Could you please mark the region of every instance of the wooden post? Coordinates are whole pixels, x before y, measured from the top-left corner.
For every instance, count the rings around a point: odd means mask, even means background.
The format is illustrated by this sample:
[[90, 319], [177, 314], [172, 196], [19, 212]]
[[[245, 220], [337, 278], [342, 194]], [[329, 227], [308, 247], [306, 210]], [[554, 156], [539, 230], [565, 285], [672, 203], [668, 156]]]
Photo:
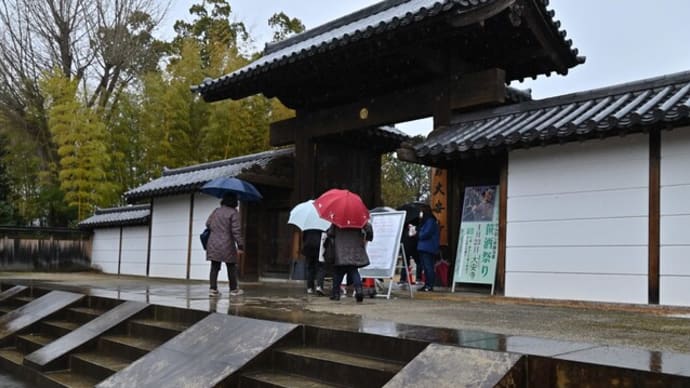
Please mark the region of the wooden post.
[[119, 235], [119, 239], [118, 258], [118, 269], [117, 273], [119, 277], [121, 270], [122, 253], [123, 235], [123, 226], [120, 226]]
[[152, 227], [154, 211], [154, 200], [155, 199], [151, 198], [150, 203], [150, 212], [148, 230], [147, 254], [146, 265], [146, 275], [148, 278], [150, 271], [151, 246], [152, 242]]
[[190, 279], [191, 264], [192, 242], [193, 225], [194, 209], [194, 193], [192, 193], [190, 197], [190, 209], [189, 213], [188, 234], [187, 251], [186, 274], [186, 279]]
[[650, 131], [649, 136], [649, 191], [648, 242], [648, 304], [659, 304], [660, 298], [659, 292], [660, 288], [660, 185], [660, 168], [661, 138], [660, 129]]
[[438, 221], [440, 230], [440, 246], [448, 246], [449, 239], [448, 220], [448, 173], [446, 169], [432, 168], [431, 171], [431, 207], [434, 214]]
[[506, 257], [507, 221], [508, 166], [508, 155], [507, 152], [503, 159], [500, 167], [499, 184], [499, 236], [497, 258], [497, 265], [495, 286], [494, 290], [496, 295], [503, 295], [505, 292], [505, 279]]

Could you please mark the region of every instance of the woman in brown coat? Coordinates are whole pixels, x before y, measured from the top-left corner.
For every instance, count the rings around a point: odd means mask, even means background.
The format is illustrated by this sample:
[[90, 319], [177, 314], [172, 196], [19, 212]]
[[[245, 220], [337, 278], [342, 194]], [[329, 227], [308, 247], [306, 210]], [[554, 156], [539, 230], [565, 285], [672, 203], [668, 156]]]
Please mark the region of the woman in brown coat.
[[348, 280], [353, 282], [355, 289], [355, 294], [357, 302], [362, 302], [364, 297], [362, 287], [362, 282], [357, 268], [365, 267], [370, 264], [369, 258], [366, 249], [366, 242], [373, 240], [373, 229], [370, 223], [368, 223], [361, 229], [342, 228], [332, 225], [327, 232], [328, 236], [334, 238], [335, 253], [333, 286], [331, 300], [340, 300], [340, 285], [345, 275], [348, 275]]
[[244, 292], [238, 288], [237, 271], [238, 255], [243, 253], [243, 241], [241, 235], [241, 231], [239, 213], [237, 210], [238, 202], [237, 197], [233, 194], [226, 194], [221, 201], [221, 206], [215, 209], [208, 218], [206, 225], [211, 230], [207, 245], [207, 260], [211, 261], [210, 280], [210, 287], [209, 296], [217, 297], [221, 295], [217, 288], [217, 280], [222, 261], [226, 263], [231, 296], [240, 295]]

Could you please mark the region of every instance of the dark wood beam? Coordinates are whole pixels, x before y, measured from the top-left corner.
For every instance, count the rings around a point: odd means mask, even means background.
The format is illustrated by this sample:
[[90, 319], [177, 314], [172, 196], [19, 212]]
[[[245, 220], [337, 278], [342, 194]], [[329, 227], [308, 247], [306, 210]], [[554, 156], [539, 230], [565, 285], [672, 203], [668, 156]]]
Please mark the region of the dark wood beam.
[[538, 11], [531, 1], [526, 1], [523, 9], [523, 18], [530, 30], [541, 47], [545, 49], [548, 54], [549, 59], [553, 61], [554, 66], [557, 68], [559, 73], [563, 74], [567, 72], [568, 67], [561, 56], [559, 50], [562, 45], [560, 36], [554, 36], [544, 17]]
[[660, 296], [659, 292], [660, 286], [660, 187], [660, 167], [661, 137], [660, 130], [656, 129], [649, 132], [649, 193], [648, 240], [648, 304], [659, 304], [660, 300]]
[[505, 291], [506, 247], [507, 249], [507, 226], [508, 174], [508, 154], [506, 153], [501, 161], [499, 180], [499, 228], [498, 237], [497, 260], [496, 277], [494, 290], [496, 295], [504, 295]]
[[275, 187], [291, 189], [294, 183], [291, 177], [279, 177], [275, 176], [258, 174], [249, 172], [245, 172], [238, 175], [238, 178], [246, 180], [252, 183]]
[[515, 0], [503, 0], [490, 3], [490, 5], [486, 5], [479, 7], [477, 7], [469, 11], [458, 12], [458, 14], [450, 19], [449, 23], [455, 28], [464, 27], [475, 24], [483, 24], [484, 21], [491, 18], [504, 10], [517, 1]]
[[270, 127], [270, 141], [272, 146], [281, 146], [295, 143], [297, 137], [318, 137], [357, 129], [398, 123], [431, 116], [441, 110], [448, 111], [481, 105], [502, 103], [505, 99], [505, 72], [500, 69], [491, 69], [481, 72], [463, 75], [451, 80], [437, 81], [388, 94], [364, 99], [358, 102], [312, 112], [298, 112], [297, 117], [273, 123]]

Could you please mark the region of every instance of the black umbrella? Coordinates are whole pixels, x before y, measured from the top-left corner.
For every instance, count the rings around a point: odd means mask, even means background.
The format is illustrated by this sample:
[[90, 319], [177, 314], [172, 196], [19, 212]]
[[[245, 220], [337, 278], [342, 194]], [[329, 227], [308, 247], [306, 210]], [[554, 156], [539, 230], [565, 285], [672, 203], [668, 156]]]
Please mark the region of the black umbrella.
[[406, 211], [405, 224], [414, 223], [419, 219], [419, 214], [421, 210], [427, 204], [420, 202], [411, 202], [401, 206], [396, 210], [401, 210]]
[[200, 191], [206, 194], [221, 198], [227, 193], [232, 193], [236, 195], [239, 200], [246, 201], [257, 201], [262, 199], [262, 196], [256, 188], [251, 183], [234, 177], [221, 177], [210, 181], [203, 185]]

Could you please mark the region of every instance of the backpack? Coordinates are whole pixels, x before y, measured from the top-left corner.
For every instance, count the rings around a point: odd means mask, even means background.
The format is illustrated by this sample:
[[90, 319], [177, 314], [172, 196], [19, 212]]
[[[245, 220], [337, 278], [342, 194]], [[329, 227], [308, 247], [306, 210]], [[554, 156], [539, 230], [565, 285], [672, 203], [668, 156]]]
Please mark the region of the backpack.
[[203, 249], [205, 250], [207, 249], [207, 245], [210, 235], [211, 231], [208, 227], [199, 235], [200, 239]]

